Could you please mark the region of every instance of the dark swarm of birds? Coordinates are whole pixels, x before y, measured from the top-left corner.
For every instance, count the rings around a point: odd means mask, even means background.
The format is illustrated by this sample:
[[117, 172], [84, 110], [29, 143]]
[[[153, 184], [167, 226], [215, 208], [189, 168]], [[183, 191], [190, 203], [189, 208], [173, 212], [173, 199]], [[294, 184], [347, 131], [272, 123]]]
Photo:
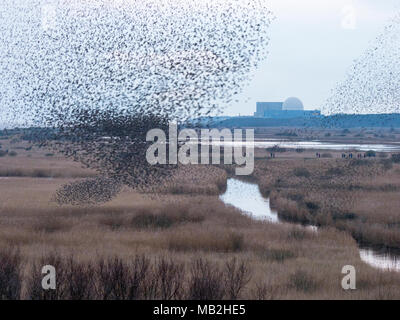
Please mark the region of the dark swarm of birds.
[[145, 140], [148, 130], [158, 128], [166, 131], [171, 120], [182, 126], [193, 123], [194, 119], [203, 119], [219, 113], [249, 82], [252, 71], [267, 56], [268, 30], [273, 17], [264, 0], [241, 1], [236, 0], [73, 0], [2, 0], [0, 7], [0, 99], [3, 121], [17, 126], [36, 127], [34, 140], [98, 171], [99, 178], [70, 183], [57, 191], [55, 198], [59, 204], [89, 204], [110, 201], [124, 185], [139, 189], [162, 183], [168, 179], [177, 167], [172, 165], [148, 165], [145, 154], [150, 143]]
[[400, 107], [400, 11], [390, 21], [385, 27], [382, 33], [373, 41], [369, 47], [359, 59], [355, 60], [343, 82], [339, 83], [325, 105], [323, 111], [325, 115], [339, 114], [338, 118], [332, 117], [333, 121], [340, 121], [340, 114], [364, 114], [369, 113], [382, 115], [380, 118], [382, 123], [394, 113], [399, 113]]
[[121, 191], [122, 185], [119, 180], [101, 177], [96, 178], [89, 178], [79, 182], [80, 183], [72, 182], [64, 185], [55, 192], [54, 199], [57, 203], [63, 204], [80, 205], [84, 204], [89, 205], [106, 202], [111, 200]]
[[[323, 118], [322, 126], [326, 128], [339, 127], [346, 115], [351, 114], [356, 116], [352, 118], [354, 122], [360, 121], [360, 127], [362, 127], [362, 119], [357, 115], [364, 114], [376, 114], [374, 126], [386, 127], [388, 121], [400, 112], [400, 11], [392, 17], [383, 30], [370, 44], [363, 54], [353, 62], [348, 71], [344, 80], [333, 89], [331, 95], [323, 107], [323, 114], [332, 116]], [[345, 169], [347, 173], [338, 176], [334, 183], [340, 186], [339, 190], [346, 190], [354, 184], [356, 176], [367, 176], [372, 179], [382, 174], [384, 170], [381, 166], [370, 166], [366, 171], [359, 166], [365, 162], [355, 159], [347, 164]], [[346, 207], [350, 207], [359, 200], [356, 194], [350, 193], [345, 194], [341, 193], [339, 197]], [[333, 208], [339, 204], [332, 204]], [[327, 201], [331, 201], [327, 195]], [[316, 188], [314, 192], [319, 192]]]

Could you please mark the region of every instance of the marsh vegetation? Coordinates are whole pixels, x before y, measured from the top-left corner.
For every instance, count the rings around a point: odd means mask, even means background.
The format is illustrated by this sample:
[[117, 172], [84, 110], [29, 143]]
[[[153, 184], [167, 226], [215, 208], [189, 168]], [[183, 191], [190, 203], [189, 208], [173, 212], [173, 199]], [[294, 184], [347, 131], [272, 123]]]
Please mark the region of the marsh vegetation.
[[[400, 273], [374, 269], [360, 259], [357, 241], [379, 247], [399, 247], [400, 238], [398, 228], [400, 222], [398, 193], [400, 186], [400, 167], [396, 158], [340, 159], [340, 153], [332, 152], [330, 158], [315, 158], [315, 152], [285, 151], [273, 159], [267, 159], [267, 150], [257, 150], [255, 171], [251, 179], [258, 184], [264, 195], [268, 195], [280, 219], [318, 225], [320, 230], [316, 233], [290, 224], [276, 224], [252, 219], [233, 207], [223, 203], [218, 196], [224, 192], [231, 169], [212, 166], [195, 166], [179, 173], [157, 195], [140, 193], [126, 187], [114, 200], [100, 206], [58, 206], [51, 201], [55, 191], [65, 183], [96, 174], [56, 155], [46, 156], [46, 151], [33, 148], [20, 150], [15, 157], [1, 157], [0, 170], [25, 170], [26, 174], [18, 176], [9, 175], [0, 180], [0, 283], [2, 299], [184, 299], [188, 298], [199, 299], [395, 299], [400, 297]], [[39, 267], [45, 264], [54, 264], [59, 273], [60, 291], [46, 294], [38, 288]], [[343, 265], [354, 265], [357, 271], [357, 291], [344, 291], [341, 286], [342, 269]], [[32, 172], [36, 168], [62, 173], [50, 179], [39, 177]], [[140, 284], [136, 282], [140, 273], [145, 273]]]

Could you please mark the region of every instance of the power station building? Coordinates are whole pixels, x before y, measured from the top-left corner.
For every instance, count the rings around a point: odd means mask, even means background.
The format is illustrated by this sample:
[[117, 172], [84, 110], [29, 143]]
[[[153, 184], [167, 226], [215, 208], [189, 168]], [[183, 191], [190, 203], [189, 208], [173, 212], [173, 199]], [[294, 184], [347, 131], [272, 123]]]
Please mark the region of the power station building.
[[300, 99], [293, 97], [287, 99], [283, 102], [257, 102], [256, 108], [256, 112], [254, 113], [254, 117], [265, 118], [292, 118], [315, 117], [319, 117], [322, 113], [318, 110], [304, 110], [304, 106]]

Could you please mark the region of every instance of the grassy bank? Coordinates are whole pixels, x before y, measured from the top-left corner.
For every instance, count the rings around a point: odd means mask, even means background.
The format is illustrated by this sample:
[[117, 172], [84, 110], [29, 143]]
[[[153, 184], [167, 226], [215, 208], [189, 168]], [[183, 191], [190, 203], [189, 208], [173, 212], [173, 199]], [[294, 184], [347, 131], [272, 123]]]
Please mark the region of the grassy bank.
[[[364, 164], [352, 163], [331, 158], [304, 160], [296, 153], [295, 159], [258, 160], [253, 178], [259, 182], [263, 193], [269, 194], [281, 217], [325, 226], [316, 233], [286, 224], [278, 225], [250, 219], [234, 208], [224, 205], [217, 196], [226, 188], [227, 173], [220, 168], [195, 166], [182, 171], [160, 190], [158, 194], [145, 194], [126, 188], [113, 200], [101, 206], [58, 206], [51, 201], [54, 192], [64, 184], [74, 180], [70, 178], [43, 179], [32, 177], [0, 179], [0, 288], [12, 288], [0, 293], [0, 299], [84, 299], [147, 299], [151, 298], [182, 299], [190, 298], [207, 299], [223, 298], [256, 299], [400, 299], [400, 273], [375, 270], [361, 261], [351, 228], [357, 226], [364, 236], [376, 241], [378, 234], [385, 243], [396, 242], [395, 226], [398, 221], [396, 191], [400, 183], [400, 171], [397, 163], [390, 167], [379, 160]], [[13, 162], [1, 162], [8, 169], [25, 162], [27, 171], [37, 167], [39, 161], [46, 161], [67, 171], [76, 169], [75, 165], [65, 160], [38, 154], [31, 158], [18, 154]], [[57, 266], [60, 289], [48, 296], [37, 287], [41, 277], [40, 267], [46, 264]], [[342, 269], [346, 264], [355, 266], [357, 273], [357, 290], [347, 292], [341, 288]], [[27, 159], [37, 159], [35, 166]], [[386, 232], [393, 229], [393, 237]]]
[[389, 159], [350, 160], [346, 159], [313, 159], [304, 161], [281, 160], [277, 161], [259, 161], [254, 176], [257, 180], [263, 193], [270, 196], [272, 205], [277, 209], [281, 218], [285, 220], [320, 226], [327, 226], [348, 232], [361, 244], [373, 246], [379, 248], [391, 248], [395, 249], [400, 247], [400, 233], [397, 228], [400, 224], [399, 200], [398, 196], [400, 188], [400, 166]]

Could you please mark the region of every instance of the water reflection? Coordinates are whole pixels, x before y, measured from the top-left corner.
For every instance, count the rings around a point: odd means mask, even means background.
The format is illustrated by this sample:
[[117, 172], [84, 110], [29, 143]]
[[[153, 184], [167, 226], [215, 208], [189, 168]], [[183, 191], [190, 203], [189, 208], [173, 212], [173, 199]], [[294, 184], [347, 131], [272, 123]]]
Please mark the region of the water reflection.
[[[274, 223], [282, 223], [278, 217], [277, 211], [271, 209], [270, 203], [269, 199], [263, 197], [257, 184], [246, 182], [233, 178], [227, 180], [227, 187], [226, 192], [219, 198], [226, 204], [231, 205], [241, 210], [256, 220], [267, 220]], [[373, 267], [385, 270], [391, 270], [400, 271], [400, 259], [388, 254], [382, 254], [370, 249], [359, 249], [361, 260]], [[307, 226], [306, 228], [315, 232], [317, 231], [317, 226]]]
[[394, 256], [387, 254], [382, 254], [378, 253], [371, 249], [360, 249], [360, 256], [361, 260], [374, 267], [377, 268], [390, 271], [400, 271], [400, 259], [399, 259], [395, 256]]
[[[315, 141], [295, 141], [275, 139], [267, 139], [263, 140], [258, 140], [253, 143], [256, 148], [268, 148], [278, 146], [282, 148], [292, 149], [296, 149], [301, 148], [301, 149], [324, 150], [354, 150], [363, 152], [371, 150], [377, 152], [396, 152], [400, 151], [400, 146], [395, 144], [354, 144], [329, 142]], [[229, 145], [242, 146], [246, 144], [246, 142], [217, 142], [212, 144], [220, 145], [223, 144]]]
[[233, 206], [238, 208], [255, 219], [260, 220], [267, 220], [275, 223], [279, 222], [277, 212], [271, 209], [269, 199], [263, 197], [261, 193], [257, 184], [250, 183], [241, 181], [237, 179], [228, 179], [226, 192], [219, 197], [225, 203]]

